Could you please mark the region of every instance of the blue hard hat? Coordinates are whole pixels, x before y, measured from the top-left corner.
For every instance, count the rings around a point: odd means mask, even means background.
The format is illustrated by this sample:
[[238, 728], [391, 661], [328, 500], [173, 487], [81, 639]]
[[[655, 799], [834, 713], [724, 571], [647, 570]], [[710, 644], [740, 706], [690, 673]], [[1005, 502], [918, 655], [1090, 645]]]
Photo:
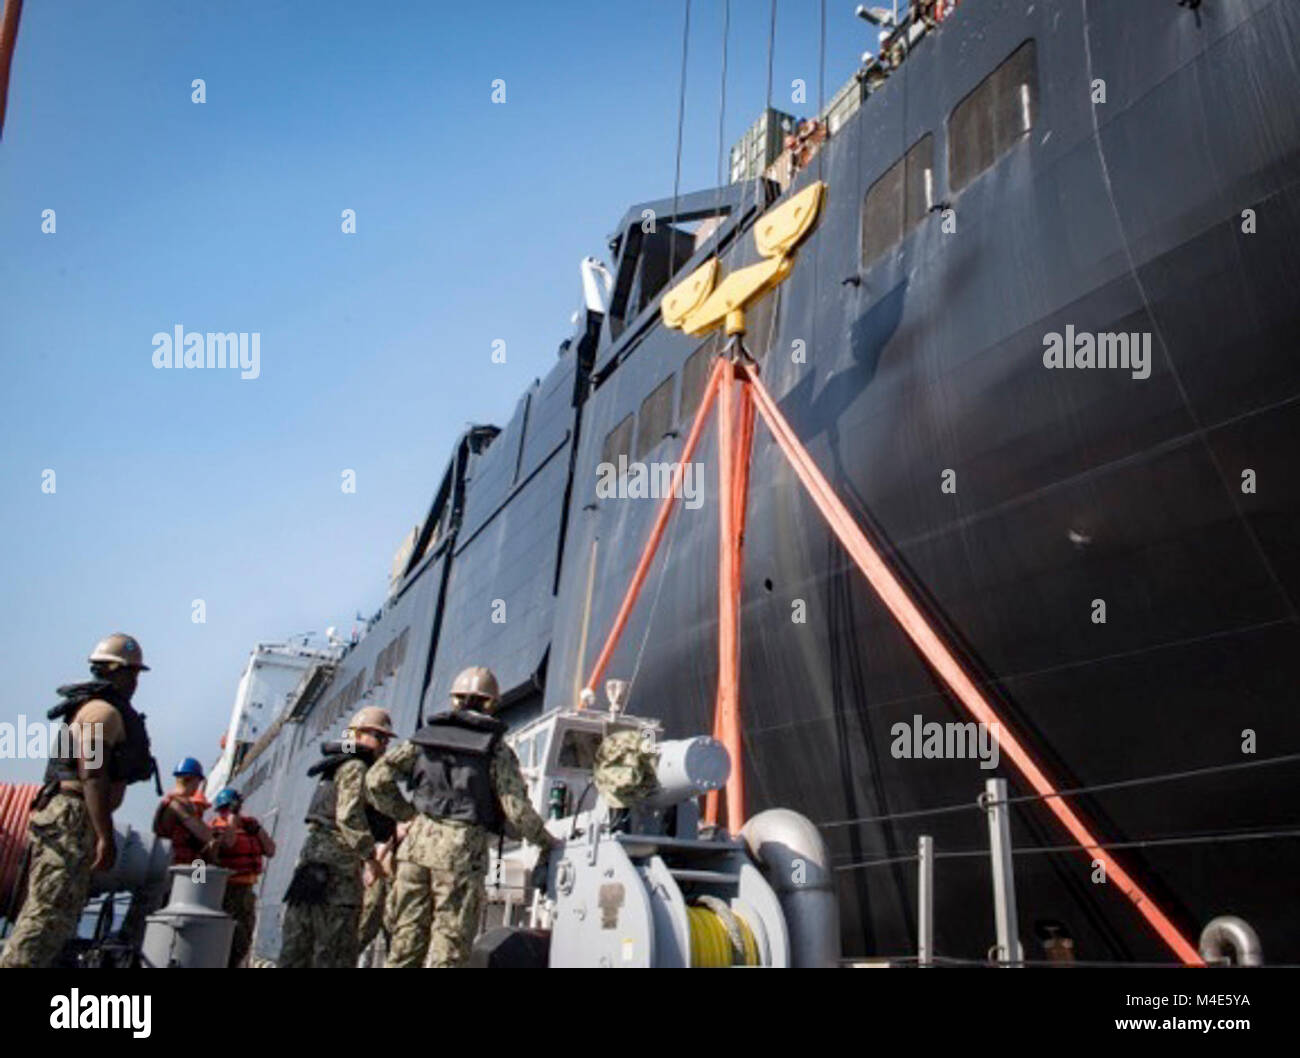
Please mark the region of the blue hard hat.
[[198, 760], [192, 757], [186, 757], [177, 764], [173, 771], [173, 776], [195, 776], [200, 778], [204, 778], [204, 772], [202, 766]]
[[214, 807], [218, 809], [226, 807], [230, 805], [242, 803], [242, 796], [233, 788], [225, 787], [217, 795], [213, 803]]

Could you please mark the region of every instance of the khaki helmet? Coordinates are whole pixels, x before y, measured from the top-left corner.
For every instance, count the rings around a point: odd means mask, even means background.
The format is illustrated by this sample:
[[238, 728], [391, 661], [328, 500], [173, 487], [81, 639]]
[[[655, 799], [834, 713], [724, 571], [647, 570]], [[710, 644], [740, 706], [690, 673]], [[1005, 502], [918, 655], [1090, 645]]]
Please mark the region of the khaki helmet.
[[367, 731], [390, 737], [395, 737], [396, 733], [392, 728], [392, 722], [389, 714], [385, 709], [375, 706], [368, 706], [361, 709], [354, 714], [348, 725], [348, 730], [354, 732]]
[[499, 688], [497, 679], [490, 669], [482, 666], [472, 666], [461, 671], [453, 682], [450, 694], [454, 702], [460, 704], [458, 699], [477, 697], [486, 699], [487, 708], [494, 707], [499, 699]]
[[122, 633], [115, 633], [101, 639], [96, 645], [87, 659], [93, 664], [102, 663], [139, 670], [148, 671], [149, 667], [144, 664], [141, 647], [133, 637]]

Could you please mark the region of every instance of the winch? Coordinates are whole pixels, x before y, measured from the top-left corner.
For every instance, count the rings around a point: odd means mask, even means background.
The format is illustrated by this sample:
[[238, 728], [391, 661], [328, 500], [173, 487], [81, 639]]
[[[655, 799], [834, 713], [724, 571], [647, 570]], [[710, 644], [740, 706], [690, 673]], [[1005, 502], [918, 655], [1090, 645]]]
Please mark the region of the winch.
[[826, 850], [816, 827], [794, 812], [773, 809], [751, 818], [739, 835], [702, 824], [698, 799], [725, 786], [732, 765], [722, 742], [703, 736], [661, 742], [657, 721], [623, 714], [616, 707], [607, 713], [586, 709], [551, 711], [510, 735], [536, 808], [549, 815], [548, 830], [565, 842], [541, 858], [532, 847], [511, 847], [495, 858], [488, 875], [488, 929], [475, 945], [474, 966], [635, 967], [835, 966], [839, 956], [838, 910]]

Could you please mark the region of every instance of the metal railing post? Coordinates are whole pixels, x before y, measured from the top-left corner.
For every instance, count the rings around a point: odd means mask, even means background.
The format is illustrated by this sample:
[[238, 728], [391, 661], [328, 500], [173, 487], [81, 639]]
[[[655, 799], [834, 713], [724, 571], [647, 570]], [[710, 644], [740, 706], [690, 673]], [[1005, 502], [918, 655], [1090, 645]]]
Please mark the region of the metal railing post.
[[933, 932], [933, 899], [934, 895], [933, 882], [934, 852], [933, 837], [926, 835], [918, 837], [918, 965], [923, 966], [933, 966], [934, 947]]
[[1018, 935], [1018, 925], [1012, 852], [1007, 801], [1007, 784], [1005, 779], [991, 779], [986, 782], [984, 806], [988, 816], [997, 941], [996, 948], [996, 961], [1020, 963], [1023, 957]]

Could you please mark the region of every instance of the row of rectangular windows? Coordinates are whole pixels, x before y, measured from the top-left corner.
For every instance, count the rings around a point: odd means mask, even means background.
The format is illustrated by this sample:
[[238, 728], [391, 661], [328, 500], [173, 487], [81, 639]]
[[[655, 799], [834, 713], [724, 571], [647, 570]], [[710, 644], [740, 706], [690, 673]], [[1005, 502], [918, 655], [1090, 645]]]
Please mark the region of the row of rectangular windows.
[[607, 434], [602, 451], [602, 461], [618, 467], [620, 454], [638, 462], [672, 431], [674, 422], [684, 422], [693, 418], [702, 396], [717, 353], [716, 336], [702, 344], [687, 360], [681, 371], [681, 388], [678, 413], [674, 419], [673, 410], [676, 375], [669, 375], [642, 401], [639, 412], [635, 417], [635, 445], [633, 445], [634, 417], [630, 412]]
[[[1035, 41], [1026, 41], [955, 106], [948, 120], [948, 185], [953, 194], [963, 189], [1031, 130], [1036, 116], [1037, 96]], [[869, 265], [895, 245], [924, 218], [934, 204], [934, 136], [927, 132], [867, 190], [862, 206], [861, 255], [863, 266]]]
[[[337, 720], [348, 708], [359, 700], [366, 689], [366, 669], [364, 668], [327, 703], [320, 709], [312, 728], [314, 734], [318, 734]], [[409, 633], [409, 624], [382, 649], [376, 660], [370, 687], [381, 684], [386, 678], [396, 672], [404, 660]]]
[[332, 698], [328, 705], [322, 708], [313, 725], [313, 733], [318, 735], [335, 721], [353, 704], [359, 700], [365, 685], [366, 669], [364, 668]]

